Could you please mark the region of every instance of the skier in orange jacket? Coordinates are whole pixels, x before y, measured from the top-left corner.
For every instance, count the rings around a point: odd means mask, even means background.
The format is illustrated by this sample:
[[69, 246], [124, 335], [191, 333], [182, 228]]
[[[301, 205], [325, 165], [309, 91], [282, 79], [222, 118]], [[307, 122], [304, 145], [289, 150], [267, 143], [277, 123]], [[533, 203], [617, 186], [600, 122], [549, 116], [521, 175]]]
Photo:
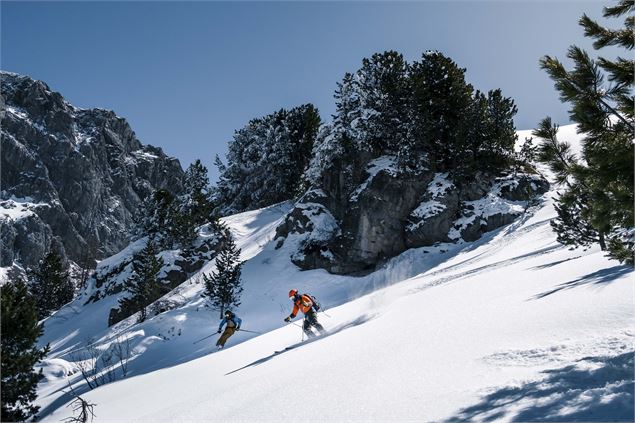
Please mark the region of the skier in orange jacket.
[[326, 333], [323, 327], [317, 320], [317, 314], [314, 306], [314, 302], [309, 295], [300, 295], [296, 289], [292, 289], [289, 293], [289, 298], [294, 304], [293, 309], [290, 315], [284, 319], [287, 323], [297, 316], [298, 311], [302, 311], [304, 315], [303, 329], [307, 336], [311, 338], [316, 336], [310, 328], [314, 327], [322, 334]]

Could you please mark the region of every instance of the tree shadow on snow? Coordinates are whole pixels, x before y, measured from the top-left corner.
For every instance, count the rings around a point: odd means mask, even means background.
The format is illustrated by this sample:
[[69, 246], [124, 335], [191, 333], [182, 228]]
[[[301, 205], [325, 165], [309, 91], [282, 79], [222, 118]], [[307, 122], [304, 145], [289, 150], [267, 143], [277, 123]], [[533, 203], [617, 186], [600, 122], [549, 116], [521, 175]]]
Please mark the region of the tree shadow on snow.
[[557, 421], [563, 422], [584, 421], [603, 422], [607, 421], [620, 422], [633, 422], [635, 418], [634, 405], [634, 380], [633, 369], [635, 352], [631, 351], [614, 357], [589, 357], [579, 360], [577, 364], [569, 365], [562, 368], [543, 371], [547, 376], [540, 380], [526, 383], [518, 387], [505, 387], [486, 396], [477, 404], [463, 409], [445, 422], [481, 421], [490, 422], [502, 419], [520, 422], [534, 422]]
[[319, 341], [336, 334], [342, 331], [365, 323], [371, 320], [376, 316], [373, 315], [364, 315], [350, 322], [340, 325], [329, 331], [323, 335], [319, 336], [291, 345], [285, 349], [280, 350], [246, 365], [242, 367], [229, 372], [225, 374], [226, 376], [232, 374], [250, 367], [254, 367], [264, 363], [276, 357], [289, 352], [294, 351], [308, 344]]
[[588, 274], [574, 280], [563, 283], [548, 291], [538, 294], [531, 298], [535, 300], [543, 298], [563, 290], [570, 289], [584, 285], [603, 285], [612, 282], [621, 277], [621, 276], [633, 271], [632, 267], [625, 265], [618, 265], [610, 268], [602, 269]]

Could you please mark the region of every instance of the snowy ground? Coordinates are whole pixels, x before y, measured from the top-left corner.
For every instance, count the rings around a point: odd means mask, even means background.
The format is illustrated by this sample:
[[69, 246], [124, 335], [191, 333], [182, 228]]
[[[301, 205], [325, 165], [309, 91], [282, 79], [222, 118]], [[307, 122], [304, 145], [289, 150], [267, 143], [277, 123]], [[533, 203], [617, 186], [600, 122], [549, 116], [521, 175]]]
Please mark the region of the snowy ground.
[[[285, 204], [226, 218], [243, 251], [245, 292], [238, 313], [245, 329], [265, 333], [261, 337], [241, 331], [229, 340], [226, 350], [215, 352], [215, 336], [194, 345], [194, 341], [215, 332], [219, 315], [204, 307], [196, 275], [171, 295], [183, 305], [137, 326], [129, 320], [107, 329], [108, 299], [86, 307], [75, 301], [47, 320], [43, 342], [50, 342], [53, 348], [45, 367], [47, 380], [40, 384], [38, 403], [42, 408], [43, 421], [58, 421], [71, 415], [69, 381], [83, 398], [95, 404], [96, 421], [212, 421], [216, 422], [305, 421], [540, 421], [633, 421], [633, 357], [635, 333], [635, 289], [632, 269], [606, 259], [599, 250], [569, 250], [557, 244], [548, 222], [555, 214], [549, 192], [543, 204], [529, 211], [516, 222], [473, 243], [410, 250], [388, 262], [384, 268], [363, 278], [335, 276], [320, 270], [301, 272], [289, 261], [293, 241], [276, 251], [271, 238], [289, 206]], [[112, 340], [129, 339], [132, 350], [126, 378], [88, 391], [71, 356], [90, 339], [102, 350], [112, 346]], [[301, 345], [301, 329], [281, 321], [292, 309], [286, 293], [292, 287], [315, 294], [329, 309], [319, 317], [329, 334]], [[297, 348], [275, 354], [289, 345]]]

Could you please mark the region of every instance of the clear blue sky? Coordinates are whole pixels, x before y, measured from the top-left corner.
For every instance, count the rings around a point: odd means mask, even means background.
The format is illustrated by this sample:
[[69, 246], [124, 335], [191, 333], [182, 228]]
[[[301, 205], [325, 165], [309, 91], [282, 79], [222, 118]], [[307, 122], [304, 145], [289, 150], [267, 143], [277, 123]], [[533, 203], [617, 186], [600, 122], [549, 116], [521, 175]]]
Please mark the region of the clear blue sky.
[[596, 19], [607, 2], [596, 1], [334, 2], [1, 2], [1, 68], [41, 79], [76, 106], [109, 108], [128, 120], [142, 142], [163, 147], [165, 152], [180, 159], [184, 167], [199, 157], [209, 167], [212, 181], [218, 176], [212, 163], [215, 153], [223, 158], [234, 131], [251, 119], [279, 109], [312, 101], [328, 121], [334, 110], [333, 91], [345, 72], [357, 70], [362, 58], [391, 48], [402, 53], [409, 61], [418, 59], [424, 50], [438, 49], [467, 69], [467, 80], [481, 91], [501, 87], [505, 95], [515, 98], [519, 111], [516, 120], [517, 129], [530, 129], [547, 114], [563, 125], [568, 122], [567, 107], [560, 103], [549, 78], [538, 67], [538, 59], [546, 54], [563, 58], [570, 43], [591, 48], [576, 21], [585, 12]]

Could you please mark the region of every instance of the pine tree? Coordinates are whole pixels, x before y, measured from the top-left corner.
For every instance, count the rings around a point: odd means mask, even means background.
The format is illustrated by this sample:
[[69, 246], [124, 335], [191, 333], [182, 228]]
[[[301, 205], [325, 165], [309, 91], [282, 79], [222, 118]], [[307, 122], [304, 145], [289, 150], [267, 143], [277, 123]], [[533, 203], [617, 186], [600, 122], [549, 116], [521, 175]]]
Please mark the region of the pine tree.
[[212, 272], [209, 276], [203, 273], [203, 280], [205, 288], [203, 296], [209, 298], [213, 306], [220, 309], [220, 317], [222, 318], [225, 310], [232, 306], [237, 307], [240, 305], [240, 297], [243, 291], [241, 277], [241, 273], [242, 263], [239, 261], [241, 250], [237, 248], [228, 227], [222, 229], [222, 246], [216, 257], [216, 270]]
[[517, 154], [516, 160], [522, 164], [530, 164], [535, 161], [536, 157], [536, 148], [533, 144], [533, 137], [526, 137], [522, 145], [520, 150]]
[[307, 188], [302, 182], [301, 176], [305, 173], [310, 163], [313, 147], [315, 143], [320, 126], [321, 120], [318, 109], [311, 104], [306, 104], [290, 110], [288, 114], [285, 122], [289, 132], [290, 140], [288, 151], [288, 162], [289, 168], [287, 172], [288, 178], [285, 182], [285, 192], [291, 192], [295, 196], [302, 194]]
[[439, 52], [432, 51], [424, 53], [420, 62], [414, 62], [410, 67], [411, 92], [409, 130], [406, 144], [401, 155], [406, 163], [416, 163], [424, 158], [438, 170], [446, 170], [456, 167], [466, 143], [467, 132], [464, 121], [469, 114], [472, 101], [473, 87], [465, 81], [465, 69], [458, 67], [456, 63]]
[[175, 218], [177, 214], [176, 206], [174, 196], [168, 191], [164, 189], [158, 189], [145, 199], [138, 213], [135, 217], [135, 228], [133, 234], [136, 238], [141, 238], [147, 236], [153, 239], [159, 248], [172, 248], [175, 243], [174, 234], [176, 231], [175, 227], [178, 223]]
[[513, 162], [514, 154], [514, 148], [517, 137], [516, 130], [513, 119], [517, 112], [513, 99], [504, 97], [500, 89], [488, 91], [487, 102], [487, 108], [485, 132], [483, 135], [483, 142], [479, 152], [477, 160], [482, 164], [484, 169], [494, 172], [497, 172], [508, 167]]
[[261, 118], [251, 120], [247, 125], [236, 132], [229, 146], [226, 165], [217, 157], [216, 162], [220, 175], [214, 194], [214, 202], [217, 206], [217, 214], [224, 215], [264, 207], [293, 198], [297, 195], [303, 183], [302, 176], [307, 169], [320, 122], [318, 111], [311, 105], [305, 105], [289, 110], [283, 109]]
[[463, 130], [461, 134], [461, 145], [457, 147], [455, 164], [452, 171], [458, 179], [467, 177], [473, 174], [483, 166], [482, 160], [482, 156], [487, 153], [487, 134], [489, 131], [489, 112], [488, 97], [482, 92], [477, 90], [474, 94], [472, 99], [461, 124]]
[[[559, 214], [559, 220], [555, 227], [560, 237], [573, 245], [585, 245], [589, 238], [561, 235], [572, 227], [582, 225], [586, 228], [591, 228], [602, 250], [608, 250], [610, 256], [633, 264], [633, 240], [622, 236], [623, 232], [632, 230], [634, 217], [633, 207], [634, 161], [632, 140], [635, 124], [633, 105], [633, 74], [634, 60], [618, 57], [615, 61], [604, 58], [592, 59], [584, 50], [571, 45], [567, 56], [574, 62], [574, 68], [568, 72], [562, 63], [555, 58], [545, 56], [539, 63], [555, 82], [555, 88], [559, 91], [561, 100], [571, 104], [570, 119], [578, 124], [578, 131], [584, 134], [582, 160], [569, 166], [558, 154], [542, 158], [560, 173], [559, 182], [568, 181], [568, 190], [577, 192], [579, 198], [575, 200], [575, 208], [580, 211], [579, 218], [585, 222], [576, 222], [564, 214]], [[633, 48], [633, 35], [634, 18], [630, 13], [625, 20], [624, 29], [614, 30], [604, 28], [585, 15], [579, 20], [585, 31], [585, 35], [595, 39], [594, 48], [599, 49], [609, 45], [621, 46], [630, 52]], [[616, 17], [632, 12], [634, 5], [633, 0], [621, 0], [616, 6], [604, 9], [604, 17]], [[561, 199], [562, 207], [571, 207], [572, 197], [565, 192]], [[536, 132], [541, 132], [543, 123]], [[624, 250], [631, 250], [630, 256]], [[608, 84], [604, 79], [608, 74]]]
[[212, 220], [212, 215], [213, 205], [210, 199], [210, 188], [207, 168], [198, 159], [189, 166], [185, 174], [184, 185], [184, 194], [181, 200], [181, 212], [189, 216], [193, 226], [199, 226]]
[[133, 313], [140, 312], [139, 322], [145, 321], [147, 317], [147, 306], [159, 297], [161, 293], [161, 286], [157, 279], [157, 276], [164, 264], [163, 259], [157, 256], [153, 239], [149, 239], [146, 246], [134, 260], [133, 265], [132, 273], [125, 285], [125, 290], [131, 295], [120, 300], [120, 306], [122, 310], [127, 310]]
[[336, 102], [336, 113], [333, 117], [333, 132], [337, 134], [341, 139], [341, 143], [350, 150], [350, 145], [360, 137], [358, 133], [359, 129], [357, 126], [362, 119], [361, 93], [354, 75], [350, 73], [346, 73], [341, 82], [337, 82], [337, 88], [334, 95]]
[[43, 331], [42, 327], [38, 324], [38, 312], [35, 299], [28, 291], [26, 284], [21, 280], [14, 282], [7, 282], [0, 287], [1, 305], [1, 325], [2, 335], [0, 345], [1, 369], [1, 420], [6, 422], [13, 421], [25, 421], [38, 412], [39, 408], [31, 403], [37, 398], [36, 388], [38, 382], [42, 377], [42, 371], [34, 372], [34, 365], [43, 358], [49, 351], [48, 345], [42, 349], [38, 349], [36, 343]]
[[207, 169], [198, 159], [190, 165], [186, 171], [184, 181], [184, 193], [173, 204], [171, 216], [171, 229], [170, 236], [173, 241], [172, 247], [178, 246], [182, 248], [183, 252], [187, 255], [197, 237], [197, 227], [212, 220], [214, 206], [211, 200], [211, 190], [207, 173]]
[[354, 86], [358, 92], [361, 119], [359, 120], [357, 139], [361, 148], [371, 151], [376, 156], [397, 151], [398, 145], [405, 136], [406, 130], [408, 91], [407, 64], [400, 53], [393, 51], [387, 51], [383, 53], [375, 53], [369, 58], [363, 58], [362, 67], [356, 72]]
[[40, 319], [47, 317], [53, 311], [57, 310], [73, 299], [74, 293], [74, 287], [69, 275], [67, 268], [63, 264], [61, 256], [53, 248], [40, 262], [36, 269], [29, 269], [28, 274], [30, 282], [30, 289], [35, 298]]

